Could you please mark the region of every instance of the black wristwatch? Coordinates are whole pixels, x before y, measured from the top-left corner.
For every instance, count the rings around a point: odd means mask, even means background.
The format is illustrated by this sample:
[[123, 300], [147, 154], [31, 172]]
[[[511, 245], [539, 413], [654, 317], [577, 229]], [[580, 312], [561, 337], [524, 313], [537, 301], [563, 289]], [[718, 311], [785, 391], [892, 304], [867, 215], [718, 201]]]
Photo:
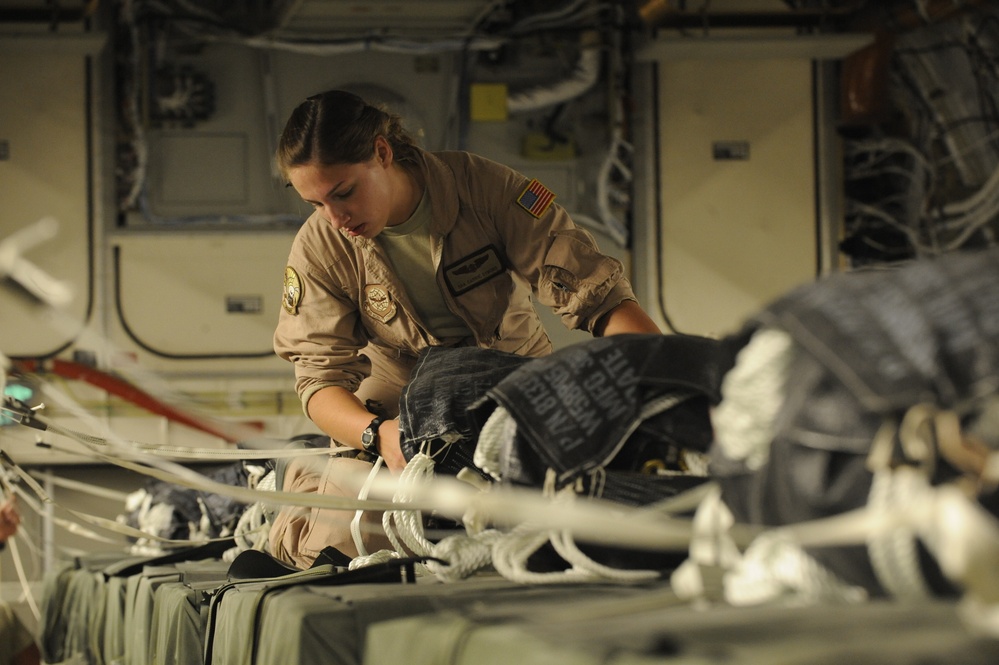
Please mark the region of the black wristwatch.
[[364, 451], [376, 456], [380, 455], [378, 447], [379, 443], [379, 435], [378, 430], [380, 425], [384, 420], [380, 417], [375, 417], [368, 426], [362, 433], [361, 437], [362, 447]]

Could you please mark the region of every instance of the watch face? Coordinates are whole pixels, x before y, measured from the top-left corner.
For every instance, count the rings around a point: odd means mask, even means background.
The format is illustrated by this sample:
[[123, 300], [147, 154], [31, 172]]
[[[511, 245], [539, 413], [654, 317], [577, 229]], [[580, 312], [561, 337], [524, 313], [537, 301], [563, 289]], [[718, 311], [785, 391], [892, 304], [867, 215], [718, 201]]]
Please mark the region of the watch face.
[[372, 452], [376, 445], [377, 437], [377, 430], [369, 426], [368, 428], [363, 431], [361, 437], [362, 447], [367, 451]]
[[381, 420], [376, 418], [362, 433], [361, 438], [362, 447], [365, 451], [377, 454], [378, 427], [381, 423]]

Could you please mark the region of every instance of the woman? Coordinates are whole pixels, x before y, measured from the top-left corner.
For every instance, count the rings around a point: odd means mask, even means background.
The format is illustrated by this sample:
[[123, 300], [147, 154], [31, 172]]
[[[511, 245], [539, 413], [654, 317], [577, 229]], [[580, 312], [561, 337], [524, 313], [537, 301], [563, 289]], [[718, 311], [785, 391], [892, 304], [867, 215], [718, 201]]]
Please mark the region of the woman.
[[428, 346], [474, 345], [532, 357], [548, 355], [553, 348], [532, 305], [532, 297], [557, 312], [569, 329], [586, 329], [596, 336], [624, 333], [661, 333], [639, 304], [619, 262], [601, 253], [590, 233], [578, 228], [544, 185], [486, 158], [460, 151], [431, 153], [420, 148], [402, 127], [400, 118], [373, 106], [351, 93], [334, 90], [308, 98], [293, 111], [280, 138], [276, 162], [289, 184], [315, 210], [294, 239], [285, 274], [284, 301], [274, 338], [276, 354], [295, 364], [296, 388], [308, 417], [336, 442], [380, 455], [390, 470], [398, 471], [407, 464], [399, 447], [398, 400], [418, 353]]

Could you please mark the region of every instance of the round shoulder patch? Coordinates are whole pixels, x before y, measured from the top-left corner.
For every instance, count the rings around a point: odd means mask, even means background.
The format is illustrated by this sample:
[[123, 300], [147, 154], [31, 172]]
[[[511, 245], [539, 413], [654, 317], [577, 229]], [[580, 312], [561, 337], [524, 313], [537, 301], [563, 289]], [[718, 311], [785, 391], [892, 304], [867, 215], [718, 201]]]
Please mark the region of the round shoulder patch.
[[298, 313], [298, 309], [302, 296], [302, 285], [299, 275], [293, 267], [286, 266], [284, 276], [282, 304], [285, 310], [294, 315]]

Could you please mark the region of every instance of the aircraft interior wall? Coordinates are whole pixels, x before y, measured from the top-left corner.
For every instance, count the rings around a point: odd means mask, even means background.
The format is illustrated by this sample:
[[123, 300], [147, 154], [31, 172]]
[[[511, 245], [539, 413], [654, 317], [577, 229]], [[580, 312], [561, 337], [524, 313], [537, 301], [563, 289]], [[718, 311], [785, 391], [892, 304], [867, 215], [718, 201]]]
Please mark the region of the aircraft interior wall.
[[[177, 47], [150, 66], [144, 54], [121, 55], [129, 37], [112, 32], [94, 53], [58, 53], [49, 57], [68, 71], [66, 81], [54, 87], [39, 73], [55, 70], [48, 61], [31, 56], [7, 60], [6, 86], [23, 88], [44, 111], [40, 116], [12, 100], [11, 158], [5, 165], [16, 177], [4, 179], [5, 228], [27, 227], [44, 216], [59, 221], [58, 239], [39, 246], [32, 256], [59, 281], [72, 285], [73, 294], [61, 330], [54, 331], [37, 309], [9, 293], [0, 294], [2, 303], [26, 324], [2, 332], [4, 353], [12, 357], [64, 357], [146, 381], [153, 374], [166, 398], [191, 397], [214, 415], [258, 428], [263, 435], [290, 436], [311, 430], [291, 389], [291, 367], [271, 352], [271, 337], [280, 301], [282, 268], [297, 225], [310, 212], [272, 171], [271, 154], [284, 117], [306, 95], [337, 86], [355, 90], [398, 111], [427, 149], [469, 148], [538, 178], [557, 193], [558, 201], [594, 232], [605, 251], [620, 258], [631, 270], [629, 239], [607, 232], [596, 206], [597, 176], [608, 156], [609, 136], [621, 122], [617, 89], [595, 73], [574, 103], [512, 114], [487, 99], [494, 88], [511, 85], [509, 71], [558, 76], [566, 69], [563, 53], [538, 48], [507, 56], [516, 61], [481, 64], [470, 82], [462, 72], [467, 56], [448, 51], [423, 54], [370, 52], [317, 55], [220, 43], [187, 51]], [[155, 111], [168, 106], [171, 85], [201, 86], [203, 112]], [[144, 438], [201, 440], [199, 433], [152, 419]], [[540, 312], [557, 347], [588, 337], [585, 333], [566, 330], [549, 311]], [[96, 397], [115, 422], [131, 423], [128, 405]], [[29, 164], [40, 173], [28, 189], [17, 181]], [[611, 201], [612, 213], [625, 225], [628, 205]], [[484, 99], [475, 115], [464, 109], [473, 95]], [[48, 160], [53, 143], [59, 145], [60, 160]], [[55, 124], [65, 116], [77, 124], [68, 128]], [[44, 109], [59, 111], [51, 122]]]
[[[994, 245], [999, 234], [999, 144], [991, 111], [999, 105], [999, 56], [999, 22], [992, 7], [937, 17], [941, 2], [911, 3], [930, 15], [915, 15], [907, 3], [714, 0], [688, 12], [693, 3], [453, 0], [372, 1], [365, 19], [345, 0], [275, 2], [270, 9], [298, 8], [281, 26], [260, 27], [274, 17], [239, 14], [223, 1], [191, 31], [188, 1], [89, 3], [97, 13], [58, 24], [0, 3], [0, 361], [24, 400], [52, 425], [119, 443], [231, 452], [242, 442], [263, 446], [317, 433], [295, 393], [293, 369], [271, 349], [288, 249], [309, 209], [274, 171], [272, 155], [285, 118], [304, 97], [329, 88], [349, 88], [400, 113], [426, 149], [475, 151], [542, 181], [607, 253], [621, 261], [641, 302], [663, 331], [719, 339], [786, 292], [830, 274]], [[24, 540], [41, 546], [23, 554], [35, 585], [53, 561], [123, 545], [124, 536], [90, 538], [89, 527], [62, 528], [66, 507], [114, 521], [149, 478], [90, 453], [57, 432], [19, 426], [0, 415], [0, 450], [22, 466], [59, 505], [25, 506]], [[592, 338], [538, 309], [557, 350]], [[0, 555], [0, 583], [12, 590], [21, 576], [10, 548]], [[868, 22], [897, 7], [889, 42]], [[226, 465], [204, 459], [184, 463], [197, 472], [221, 471]], [[434, 29], [453, 33], [478, 26], [463, 40], [436, 41]], [[563, 26], [557, 3], [589, 29]], [[487, 34], [485, 16], [516, 32]], [[854, 10], [860, 22], [828, 27]], [[389, 28], [358, 27], [352, 21], [385, 21]], [[184, 9], [178, 29], [164, 11]], [[592, 25], [592, 15], [616, 17], [606, 25]], [[709, 16], [732, 25], [702, 26]], [[214, 30], [223, 15], [234, 29]], [[386, 38], [408, 28], [411, 39]], [[303, 39], [279, 40], [282, 29]], [[660, 18], [635, 18], [636, 8]]]
[[[621, 34], [597, 44], [603, 56], [598, 71], [582, 65], [577, 35], [528, 41], [523, 49], [471, 54], [453, 50], [401, 53], [372, 49], [319, 54], [220, 41], [191, 46], [158, 38], [145, 24], [124, 29], [107, 15], [91, 23], [93, 35], [67, 26], [52, 34], [37, 26], [29, 39], [8, 40], [0, 66], [1, 85], [21, 94], [0, 99], [9, 158], [0, 162], [3, 235], [40, 232], [24, 255], [71, 292], [58, 318], [17, 291], [0, 291], [0, 320], [19, 322], [0, 327], [0, 351], [12, 358], [62, 359], [77, 374], [90, 368], [134, 382], [155, 402], [181, 405], [263, 437], [285, 438], [314, 431], [292, 389], [291, 366], [272, 355], [271, 337], [280, 302], [283, 267], [295, 229], [309, 209], [274, 175], [270, 157], [283, 120], [303, 97], [328, 88], [346, 87], [390, 105], [429, 149], [469, 149], [505, 163], [545, 183], [608, 253], [622, 260], [643, 302], [664, 329], [720, 335], [782, 288], [815, 275], [811, 60], [799, 56], [740, 65], [735, 58], [637, 56]], [[109, 391], [100, 383], [55, 376], [58, 386], [93, 418], [85, 427], [149, 444], [227, 447], [231, 444], [214, 432], [191, 427]], [[19, 462], [69, 476], [82, 461], [69, 446], [39, 449], [35, 432], [0, 427], [2, 446]], [[579, 88], [564, 101], [509, 111], [503, 96], [526, 90], [542, 98], [561, 83]], [[557, 348], [590, 337], [567, 329], [545, 308], [538, 309]], [[132, 473], [105, 473], [85, 462], [110, 487], [125, 493], [142, 484]], [[46, 399], [47, 417], [67, 427], [81, 427], [80, 413]], [[56, 495], [104, 513], [107, 501], [53, 486]], [[749, 144], [749, 159], [721, 159], [711, 146], [723, 143]], [[727, 243], [734, 254], [699, 256], [696, 249]], [[38, 219], [58, 221], [51, 238], [41, 234]], [[749, 249], [742, 243], [747, 224], [759, 238]], [[766, 84], [782, 93], [760, 92]]]

